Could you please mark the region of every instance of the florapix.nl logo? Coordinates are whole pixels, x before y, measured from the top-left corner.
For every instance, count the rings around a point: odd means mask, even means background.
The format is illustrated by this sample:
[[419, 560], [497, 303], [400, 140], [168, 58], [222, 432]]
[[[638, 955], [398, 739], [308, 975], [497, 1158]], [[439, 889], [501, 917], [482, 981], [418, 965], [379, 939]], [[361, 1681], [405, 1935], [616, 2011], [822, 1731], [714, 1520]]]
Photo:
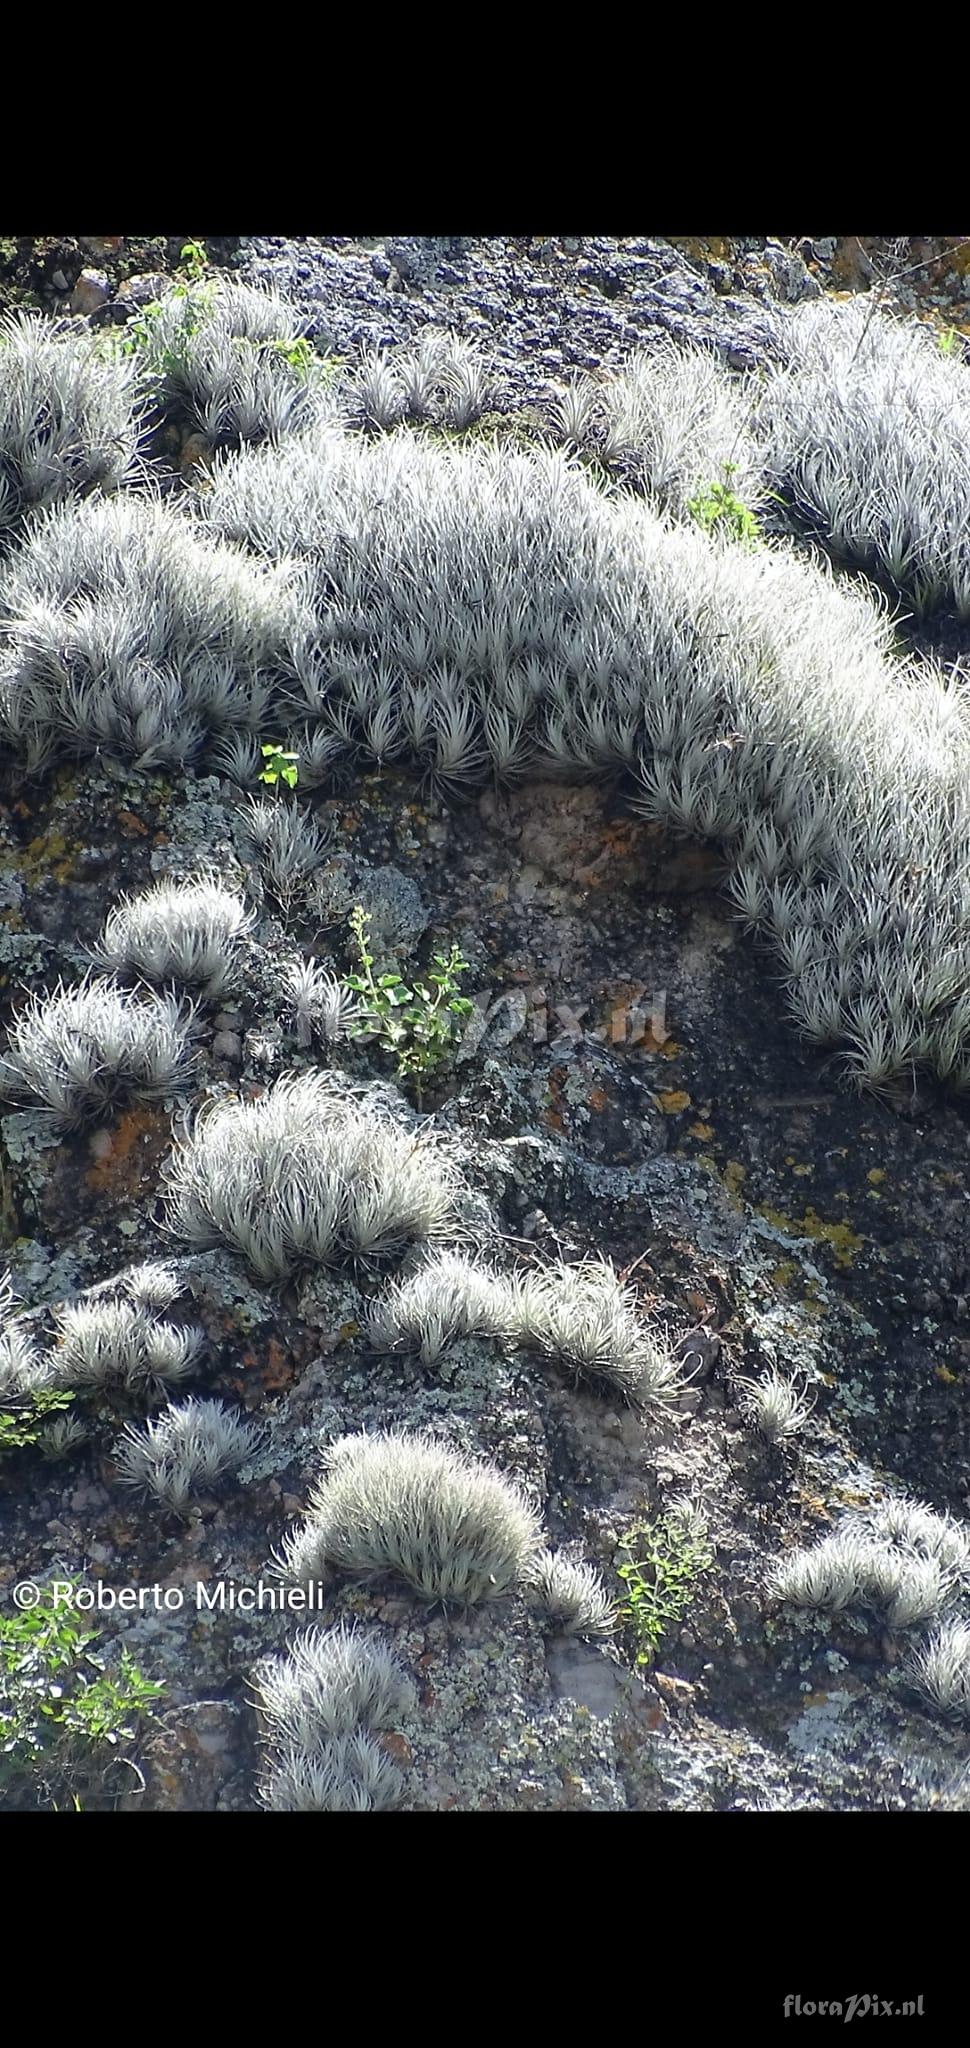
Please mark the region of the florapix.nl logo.
[[462, 1026], [457, 1060], [470, 1059], [484, 1044], [487, 1050], [501, 1049], [523, 1038], [535, 1045], [577, 1044], [584, 1041], [626, 1048], [661, 1049], [673, 1040], [667, 1024], [667, 990], [649, 992], [645, 985], [629, 984], [625, 994], [577, 1006], [550, 1002], [546, 986], [538, 984], [506, 988], [496, 995], [481, 991], [471, 998], [472, 1008]]

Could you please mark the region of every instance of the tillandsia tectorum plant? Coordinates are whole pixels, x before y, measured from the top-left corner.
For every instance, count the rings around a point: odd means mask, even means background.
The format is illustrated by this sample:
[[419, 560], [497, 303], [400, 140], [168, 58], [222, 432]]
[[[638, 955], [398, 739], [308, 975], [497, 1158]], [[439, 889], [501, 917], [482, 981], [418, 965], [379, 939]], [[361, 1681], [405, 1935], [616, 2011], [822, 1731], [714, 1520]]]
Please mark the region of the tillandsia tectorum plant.
[[845, 1514], [832, 1534], [810, 1548], [789, 1551], [776, 1562], [769, 1587], [775, 1597], [792, 1605], [833, 1609], [858, 1608], [878, 1614], [892, 1629], [905, 1629], [939, 1620], [945, 1608], [970, 1594], [970, 1534], [963, 1526], [904, 1496], [892, 1496], [881, 1503]]
[[48, 1357], [48, 1371], [56, 1384], [75, 1387], [120, 1385], [130, 1390], [151, 1394], [179, 1384], [191, 1375], [205, 1346], [205, 1332], [198, 1326], [172, 1323], [155, 1315], [139, 1301], [98, 1294], [86, 1300], [59, 1306], [54, 1313], [56, 1341]]
[[746, 1421], [770, 1444], [786, 1443], [800, 1434], [811, 1417], [814, 1403], [806, 1398], [796, 1384], [772, 1367], [758, 1378], [744, 1378], [738, 1382], [741, 1411]]
[[36, 1343], [23, 1314], [16, 1306], [10, 1275], [6, 1272], [0, 1278], [0, 1399], [7, 1400], [22, 1394], [27, 1396], [48, 1386], [51, 1378], [48, 1366]]
[[203, 874], [182, 881], [162, 880], [141, 895], [126, 897], [108, 913], [96, 952], [97, 964], [117, 974], [129, 969], [155, 985], [174, 982], [199, 989], [209, 999], [221, 994], [240, 971], [239, 941], [251, 927], [254, 915], [239, 895], [224, 886], [213, 874]]
[[635, 1290], [621, 1281], [608, 1260], [591, 1260], [571, 1266], [562, 1262], [517, 1272], [509, 1281], [508, 1327], [512, 1336], [554, 1358], [579, 1378], [602, 1382], [633, 1402], [663, 1404], [676, 1398], [681, 1386], [681, 1372], [667, 1349], [637, 1315]]
[[541, 1551], [529, 1567], [528, 1584], [536, 1604], [552, 1629], [560, 1633], [594, 1637], [611, 1635], [616, 1625], [616, 1608], [599, 1574], [591, 1565], [571, 1558], [561, 1552]]
[[[755, 513], [761, 500], [758, 468], [790, 504], [807, 491], [845, 553], [871, 533], [886, 575], [919, 602], [962, 606], [964, 365], [860, 309], [806, 307], [793, 314], [785, 364], [737, 415], [735, 390], [721, 417], [724, 373], [709, 361], [630, 368], [651, 418], [687, 417], [685, 391], [710, 387], [712, 438], [688, 461], [678, 426], [664, 517], [626, 492], [606, 496], [563, 451], [435, 442], [402, 427], [368, 437], [322, 411], [284, 440], [217, 456], [188, 517], [134, 496], [61, 505], [37, 518], [1, 574], [0, 732], [32, 771], [62, 751], [117, 750], [145, 766], [192, 759], [206, 746], [244, 783], [259, 776], [259, 732], [282, 731], [308, 788], [347, 765], [406, 760], [443, 799], [526, 775], [624, 779], [642, 815], [720, 846], [740, 917], [774, 953], [793, 1023], [814, 1044], [837, 1050], [859, 1086], [890, 1091], [925, 1069], [955, 1089], [970, 1088], [970, 703], [960, 675], [903, 657], [870, 587], [851, 589], [777, 539], [755, 549], [715, 545], [694, 525], [672, 520], [730, 462], [733, 494]], [[314, 864], [313, 827], [293, 805], [269, 802], [287, 842], [267, 849], [266, 876], [275, 891], [298, 893]], [[926, 347], [926, 381], [914, 398], [947, 453], [888, 404], [890, 389], [909, 390]], [[811, 380], [830, 384], [832, 459], [815, 460], [822, 412]], [[944, 534], [938, 560], [926, 535]]]
[[170, 1406], [140, 1429], [129, 1424], [114, 1455], [122, 1483], [152, 1496], [175, 1513], [185, 1514], [194, 1496], [209, 1490], [253, 1455], [260, 1442], [260, 1429], [225, 1407], [220, 1401], [191, 1398], [181, 1404]]
[[753, 425], [766, 478], [834, 552], [883, 578], [919, 613], [952, 607], [962, 619], [970, 615], [970, 544], [965, 513], [970, 477], [970, 369], [922, 323], [898, 320], [865, 300], [844, 304], [823, 301], [799, 307], [780, 322], [783, 362], [768, 375]]
[[92, 335], [52, 324], [36, 314], [17, 312], [0, 320], [0, 531], [26, 513], [95, 491], [114, 491], [132, 475], [144, 421], [137, 374], [132, 364], [106, 355]]
[[305, 616], [299, 578], [290, 565], [260, 566], [240, 548], [210, 547], [197, 527], [150, 497], [116, 494], [113, 498], [57, 507], [32, 523], [27, 537], [0, 574], [0, 599], [8, 623], [0, 660], [0, 732], [33, 773], [59, 754], [116, 751], [145, 769], [188, 760], [199, 752], [208, 734], [263, 727], [268, 692], [264, 672], [299, 631]]
[[452, 1153], [433, 1133], [415, 1130], [341, 1092], [344, 1077], [296, 1071], [281, 1078], [257, 1103], [216, 1103], [198, 1118], [193, 1133], [175, 1148], [168, 1175], [170, 1225], [177, 1234], [200, 1246], [226, 1242], [244, 1254], [254, 1272], [263, 1279], [282, 1279], [305, 1263], [375, 1262], [453, 1228], [460, 1181]]
[[133, 1095], [152, 1099], [176, 1092], [187, 1084], [194, 1061], [188, 1031], [193, 1015], [177, 998], [123, 989], [114, 979], [91, 977], [74, 986], [58, 985], [53, 991], [30, 999], [11, 1026], [6, 1054], [0, 1060], [0, 1098], [39, 1103], [57, 1129], [71, 1129], [109, 1113], [117, 1102]]
[[750, 429], [752, 384], [729, 372], [709, 349], [683, 347], [661, 337], [650, 349], [637, 352], [619, 371], [609, 376], [583, 377], [565, 389], [553, 409], [553, 423], [565, 442], [632, 481], [662, 508], [678, 516], [696, 516], [695, 502], [725, 472], [737, 499], [754, 520], [764, 488], [759, 457]]
[[503, 1277], [459, 1253], [445, 1249], [437, 1252], [404, 1279], [393, 1280], [371, 1300], [366, 1326], [369, 1342], [376, 1351], [416, 1350], [422, 1365], [433, 1366], [456, 1336], [513, 1334], [513, 1314], [510, 1287]]
[[281, 1563], [290, 1580], [304, 1586], [324, 1582], [331, 1572], [340, 1571], [361, 1579], [388, 1576], [399, 1577], [428, 1601], [466, 1605], [496, 1597], [522, 1579], [541, 1541], [537, 1511], [518, 1486], [503, 1477], [496, 1468], [428, 1439], [402, 1432], [343, 1437], [329, 1446], [326, 1475], [312, 1494], [308, 1521], [285, 1544]]
[[414, 1685], [380, 1641], [349, 1625], [340, 1625], [327, 1631], [307, 1630], [285, 1657], [264, 1660], [255, 1674], [255, 1693], [267, 1746], [258, 1793], [270, 1811], [374, 1811], [400, 1805], [405, 1781], [372, 1736], [393, 1727], [414, 1709], [417, 1697]]
[[234, 446], [245, 442], [280, 438], [298, 431], [327, 406], [326, 384], [314, 375], [313, 351], [297, 331], [293, 308], [275, 294], [204, 274], [198, 259], [186, 265], [186, 276], [132, 320], [125, 338], [158, 413], [184, 421], [202, 435], [210, 446]]

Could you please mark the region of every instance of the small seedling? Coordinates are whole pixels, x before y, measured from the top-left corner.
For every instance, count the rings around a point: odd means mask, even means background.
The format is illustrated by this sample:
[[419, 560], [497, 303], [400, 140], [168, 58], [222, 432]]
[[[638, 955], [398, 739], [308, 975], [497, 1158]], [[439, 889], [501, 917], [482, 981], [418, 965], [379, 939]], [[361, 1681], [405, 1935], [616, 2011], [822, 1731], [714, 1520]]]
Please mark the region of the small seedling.
[[687, 510], [705, 532], [711, 533], [721, 525], [738, 541], [747, 545], [755, 545], [759, 537], [758, 520], [752, 511], [735, 492], [731, 480], [738, 466], [729, 461], [722, 464], [722, 477], [703, 487], [694, 498], [688, 501]]
[[306, 337], [290, 337], [274, 341], [269, 345], [279, 353], [291, 368], [304, 375], [308, 373], [314, 358], [313, 346]]
[[264, 766], [258, 778], [261, 782], [276, 789], [278, 795], [280, 782], [285, 782], [290, 789], [296, 788], [299, 776], [298, 753], [283, 749], [278, 743], [263, 743], [260, 750], [264, 759]]
[[203, 243], [195, 240], [190, 240], [181, 248], [180, 259], [181, 268], [191, 284], [199, 282], [203, 276], [208, 262], [207, 252]]
[[350, 926], [359, 963], [359, 971], [344, 978], [347, 989], [364, 1000], [365, 1014], [355, 1036], [377, 1036], [382, 1046], [396, 1056], [398, 1078], [415, 1077], [420, 1102], [422, 1077], [442, 1062], [456, 1044], [458, 1020], [472, 1011], [472, 1002], [458, 993], [459, 978], [469, 965], [454, 943], [448, 954], [435, 953], [427, 979], [409, 987], [395, 970], [375, 977], [375, 959], [369, 944], [370, 914], [358, 906], [351, 915]]
[[618, 1609], [621, 1621], [627, 1625], [635, 1642], [637, 1666], [651, 1665], [659, 1646], [669, 1629], [683, 1618], [691, 1602], [697, 1581], [715, 1559], [703, 1522], [695, 1511], [672, 1508], [652, 1522], [639, 1522], [628, 1531], [621, 1547], [622, 1562], [615, 1569], [626, 1590]]
[[29, 1449], [42, 1444], [45, 1426], [50, 1417], [67, 1409], [75, 1398], [73, 1392], [64, 1389], [48, 1388], [34, 1388], [24, 1398], [24, 1403], [15, 1408], [0, 1412], [0, 1460], [23, 1449]]

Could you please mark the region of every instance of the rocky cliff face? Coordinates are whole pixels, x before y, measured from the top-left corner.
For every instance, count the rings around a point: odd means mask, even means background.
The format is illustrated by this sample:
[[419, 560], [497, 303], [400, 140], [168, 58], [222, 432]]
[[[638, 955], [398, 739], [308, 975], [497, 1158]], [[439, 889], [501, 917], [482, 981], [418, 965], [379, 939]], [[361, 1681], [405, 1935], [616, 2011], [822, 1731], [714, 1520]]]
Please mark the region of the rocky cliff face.
[[[784, 1019], [770, 964], [732, 919], [718, 854], [637, 818], [609, 788], [535, 780], [448, 804], [396, 768], [351, 774], [310, 804], [331, 835], [307, 882], [285, 902], [267, 885], [243, 828], [243, 797], [202, 758], [193, 770], [136, 771], [106, 756], [25, 780], [9, 758], [0, 789], [0, 992], [8, 1025], [24, 992], [78, 978], [114, 899], [205, 866], [247, 893], [256, 914], [235, 984], [196, 1014], [191, 1101], [258, 1097], [294, 1065], [321, 1064], [346, 1091], [448, 1141], [463, 1181], [462, 1244], [517, 1269], [606, 1257], [635, 1292], [638, 1313], [683, 1365], [676, 1398], [659, 1412], [498, 1335], [460, 1335], [431, 1362], [368, 1341], [375, 1275], [357, 1263], [305, 1267], [269, 1286], [227, 1247], [192, 1248], [166, 1230], [165, 1167], [185, 1112], [176, 1099], [134, 1100], [78, 1132], [52, 1133], [32, 1107], [10, 1107], [0, 1122], [0, 1246], [39, 1346], [56, 1341], [51, 1312], [160, 1257], [177, 1279], [175, 1319], [205, 1333], [190, 1390], [243, 1409], [265, 1432], [236, 1475], [176, 1515], [120, 1485], [115, 1446], [140, 1403], [101, 1385], [78, 1402], [87, 1438], [61, 1458], [21, 1450], [0, 1464], [6, 1584], [70, 1578], [143, 1597], [100, 1615], [109, 1662], [124, 1647], [166, 1691], [132, 1752], [140, 1775], [85, 1784], [82, 1803], [229, 1811], [254, 1805], [258, 1764], [252, 1673], [299, 1632], [294, 1614], [252, 1605], [318, 1474], [322, 1449], [349, 1432], [412, 1429], [485, 1459], [529, 1493], [551, 1546], [592, 1564], [623, 1609], [608, 1639], [563, 1633], [523, 1584], [469, 1607], [424, 1601], [398, 1579], [333, 1576], [319, 1621], [352, 1620], [390, 1646], [416, 1695], [376, 1743], [402, 1773], [404, 1806], [417, 1811], [921, 1807], [962, 1803], [963, 1737], [913, 1686], [911, 1651], [926, 1635], [926, 1615], [895, 1626], [870, 1605], [794, 1609], [771, 1590], [776, 1562], [887, 1495], [917, 1496], [961, 1524], [969, 1515], [966, 1109], [928, 1083], [884, 1102], [847, 1090], [837, 1062], [804, 1049]], [[563, 366], [604, 362], [658, 325], [749, 363], [770, 351], [776, 302], [827, 288], [840, 251], [685, 249], [649, 242], [454, 247], [332, 242], [243, 246], [244, 277], [294, 294], [337, 349], [404, 338], [442, 310], [496, 339], [506, 407], [541, 407]], [[462, 949], [461, 992], [475, 1001], [457, 1052], [417, 1091], [373, 1041], [308, 1046], [285, 991], [287, 969], [302, 955], [353, 972], [347, 914], [368, 908], [377, 966], [415, 983], [437, 949]], [[798, 1385], [809, 1412], [788, 1438], [759, 1428], [750, 1388], [776, 1373]], [[689, 1554], [676, 1514], [686, 1500], [704, 1537]]]

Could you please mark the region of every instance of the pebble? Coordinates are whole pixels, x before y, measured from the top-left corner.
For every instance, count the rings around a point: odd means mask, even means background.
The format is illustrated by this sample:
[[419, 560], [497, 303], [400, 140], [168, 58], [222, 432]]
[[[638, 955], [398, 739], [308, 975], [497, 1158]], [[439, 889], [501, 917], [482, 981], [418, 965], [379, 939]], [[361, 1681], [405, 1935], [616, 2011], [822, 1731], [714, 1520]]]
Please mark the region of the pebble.
[[106, 274], [92, 269], [84, 269], [79, 275], [70, 300], [70, 311], [75, 314], [88, 316], [96, 312], [106, 304], [111, 295]]
[[212, 1043], [213, 1055], [218, 1058], [233, 1060], [239, 1060], [242, 1056], [242, 1040], [238, 1033], [229, 1031], [222, 1031], [215, 1034]]

